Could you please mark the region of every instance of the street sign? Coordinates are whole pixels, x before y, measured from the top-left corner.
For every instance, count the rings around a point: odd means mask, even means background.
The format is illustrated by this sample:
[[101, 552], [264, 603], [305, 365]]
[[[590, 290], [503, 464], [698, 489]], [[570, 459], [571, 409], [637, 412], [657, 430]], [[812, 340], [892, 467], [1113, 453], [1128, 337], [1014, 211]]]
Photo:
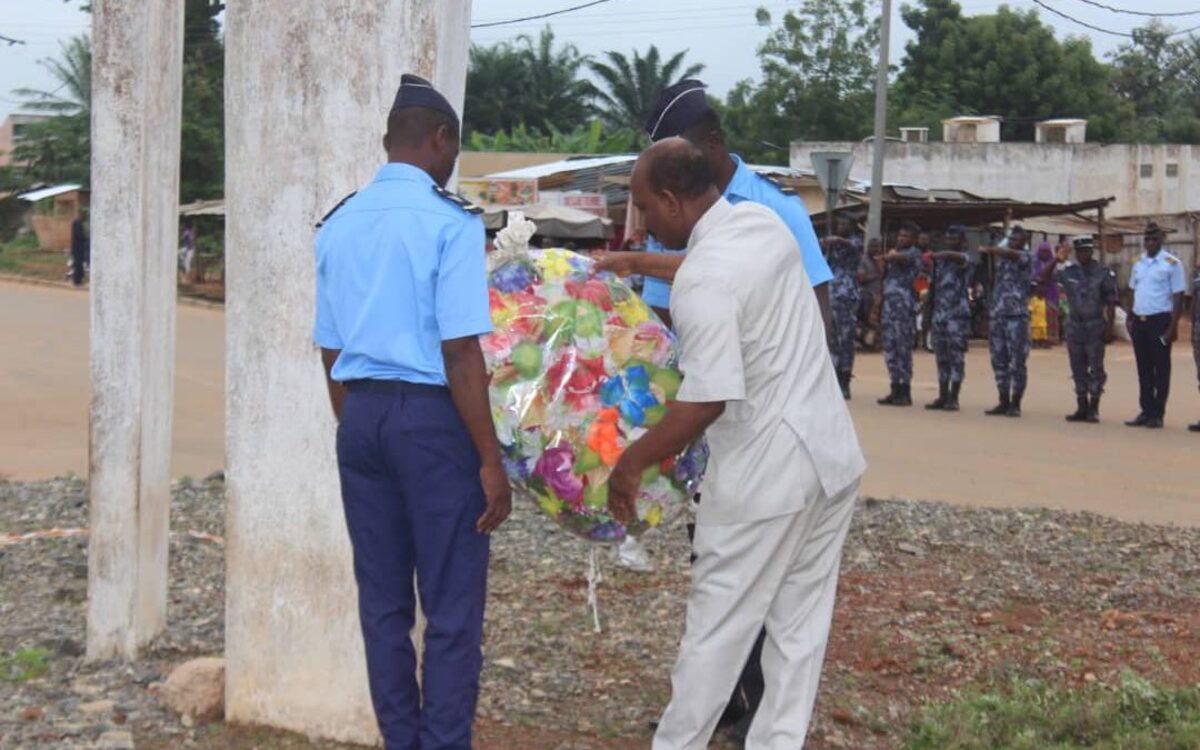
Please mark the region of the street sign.
[[854, 160], [853, 152], [841, 152], [828, 151], [811, 153], [811, 159], [819, 184], [826, 194], [835, 198], [840, 194], [849, 176]]
[[818, 181], [825, 193], [826, 199], [826, 210], [827, 236], [831, 236], [833, 232], [833, 212], [837, 205], [839, 196], [849, 176], [854, 159], [852, 152], [828, 152], [812, 152], [811, 159]]

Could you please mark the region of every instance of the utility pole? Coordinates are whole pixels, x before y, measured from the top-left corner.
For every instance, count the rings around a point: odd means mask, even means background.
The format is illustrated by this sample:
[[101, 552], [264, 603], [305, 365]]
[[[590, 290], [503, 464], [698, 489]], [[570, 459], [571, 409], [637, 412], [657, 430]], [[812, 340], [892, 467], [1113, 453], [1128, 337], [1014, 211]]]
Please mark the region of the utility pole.
[[876, 88], [872, 174], [868, 221], [868, 240], [872, 238], [882, 238], [881, 230], [882, 218], [882, 189], [886, 128], [887, 93], [889, 73], [889, 51], [891, 8], [891, 0], [882, 0], [882, 12], [880, 34], [880, 44]]

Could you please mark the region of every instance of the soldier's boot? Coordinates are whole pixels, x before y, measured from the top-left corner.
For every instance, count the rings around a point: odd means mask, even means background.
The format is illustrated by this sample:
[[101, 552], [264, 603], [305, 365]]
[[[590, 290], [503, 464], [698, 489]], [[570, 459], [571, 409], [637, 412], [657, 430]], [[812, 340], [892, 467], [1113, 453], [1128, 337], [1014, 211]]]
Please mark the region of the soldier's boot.
[[1085, 395], [1077, 395], [1077, 410], [1073, 413], [1066, 416], [1065, 420], [1069, 422], [1082, 422], [1088, 419], [1090, 411], [1089, 398]]
[[959, 395], [961, 387], [961, 381], [949, 383], [949, 389], [946, 401], [943, 407], [945, 411], [957, 412], [960, 408], [959, 403]]
[[890, 392], [888, 396], [878, 399], [877, 400], [877, 404], [882, 405], [889, 405], [887, 406], [895, 405], [899, 392], [900, 386], [896, 383], [892, 383]]
[[999, 402], [997, 406], [992, 409], [985, 411], [985, 415], [994, 416], [1002, 416], [1007, 415], [1010, 407], [1010, 394], [1005, 390], [999, 391]]
[[945, 380], [939, 380], [939, 395], [934, 401], [925, 405], [925, 409], [930, 410], [941, 410], [945, 409], [948, 397], [949, 383]]
[[1093, 424], [1100, 422], [1099, 415], [1100, 394], [1098, 394], [1091, 397], [1087, 414], [1086, 421]]
[[1012, 394], [1009, 406], [1005, 416], [1012, 417], [1021, 417], [1021, 403], [1023, 395], [1023, 391], [1018, 391], [1014, 390]]
[[850, 388], [851, 374], [847, 372], [839, 372], [837, 376], [839, 384], [844, 400], [851, 401], [851, 393]]
[[904, 407], [908, 407], [912, 406], [911, 389], [911, 384], [909, 383], [898, 385], [898, 394], [896, 399], [893, 403], [894, 406]]

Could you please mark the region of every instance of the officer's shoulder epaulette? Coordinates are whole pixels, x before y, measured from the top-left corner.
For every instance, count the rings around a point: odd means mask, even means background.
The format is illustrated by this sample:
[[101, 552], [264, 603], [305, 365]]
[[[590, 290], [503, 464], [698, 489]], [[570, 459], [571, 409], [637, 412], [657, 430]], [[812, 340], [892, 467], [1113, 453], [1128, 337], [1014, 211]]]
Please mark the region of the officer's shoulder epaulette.
[[1178, 258], [1174, 256], [1169, 253], [1164, 253], [1164, 258], [1166, 262], [1170, 265], [1175, 265], [1180, 262]]
[[322, 227], [326, 221], [332, 217], [344, 204], [357, 194], [357, 191], [354, 191], [344, 197], [329, 211], [319, 220], [315, 226], [318, 229]]
[[443, 187], [437, 184], [433, 185], [434, 192], [442, 198], [456, 205], [464, 211], [470, 214], [477, 215], [484, 213], [484, 209], [466, 198]]
[[792, 196], [797, 195], [796, 191], [782, 182], [781, 180], [774, 176], [761, 174], [758, 174], [759, 177], [765, 180], [785, 195]]

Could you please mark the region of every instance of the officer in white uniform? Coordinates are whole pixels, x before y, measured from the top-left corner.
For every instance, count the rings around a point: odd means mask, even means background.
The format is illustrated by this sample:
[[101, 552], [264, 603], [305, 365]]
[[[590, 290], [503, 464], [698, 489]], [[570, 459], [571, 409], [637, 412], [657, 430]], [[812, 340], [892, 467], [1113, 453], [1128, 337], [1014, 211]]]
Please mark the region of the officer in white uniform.
[[[795, 750], [803, 745], [816, 696], [833, 609], [840, 558], [865, 462], [830, 360], [819, 308], [794, 236], [773, 211], [749, 201], [735, 206], [720, 196], [702, 152], [677, 137], [655, 144], [640, 157], [632, 179], [633, 196], [651, 231], [668, 246], [687, 246], [687, 256], [674, 278], [671, 312], [680, 338], [683, 387], [661, 422], [625, 451], [610, 480], [610, 509], [619, 520], [631, 517], [642, 472], [707, 431], [711, 455], [698, 514], [694, 550], [697, 555], [684, 639], [673, 677], [673, 695], [655, 735], [653, 750], [703, 750], [710, 738], [760, 627], [769, 633], [762, 658], [766, 692], [745, 744], [751, 750]], [[745, 247], [756, 248], [755, 262], [746, 263]]]

